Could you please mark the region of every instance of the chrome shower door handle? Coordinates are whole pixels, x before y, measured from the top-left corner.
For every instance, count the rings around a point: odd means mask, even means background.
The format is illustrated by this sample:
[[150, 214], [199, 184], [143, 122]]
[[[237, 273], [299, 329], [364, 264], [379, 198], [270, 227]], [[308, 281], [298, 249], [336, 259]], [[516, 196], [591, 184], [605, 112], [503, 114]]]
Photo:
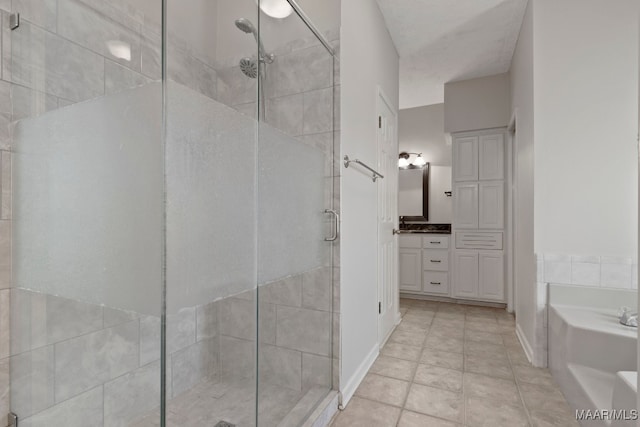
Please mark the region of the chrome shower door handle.
[[340, 225], [340, 220], [339, 215], [335, 210], [331, 209], [325, 209], [324, 213], [329, 213], [333, 215], [334, 217], [335, 225], [334, 232], [332, 236], [323, 240], [327, 241], [334, 241], [338, 238]]

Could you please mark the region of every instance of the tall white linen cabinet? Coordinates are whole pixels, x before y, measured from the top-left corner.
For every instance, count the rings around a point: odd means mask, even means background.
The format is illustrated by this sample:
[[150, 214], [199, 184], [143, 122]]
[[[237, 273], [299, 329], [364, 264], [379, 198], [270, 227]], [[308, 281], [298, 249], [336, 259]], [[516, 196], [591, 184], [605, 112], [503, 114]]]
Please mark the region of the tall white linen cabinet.
[[453, 223], [452, 228], [453, 260], [451, 293], [453, 298], [502, 303], [507, 303], [507, 272], [505, 256], [509, 245], [507, 225], [509, 212], [510, 200], [507, 196], [510, 188], [510, 177], [511, 171], [506, 128], [452, 134], [453, 156]]

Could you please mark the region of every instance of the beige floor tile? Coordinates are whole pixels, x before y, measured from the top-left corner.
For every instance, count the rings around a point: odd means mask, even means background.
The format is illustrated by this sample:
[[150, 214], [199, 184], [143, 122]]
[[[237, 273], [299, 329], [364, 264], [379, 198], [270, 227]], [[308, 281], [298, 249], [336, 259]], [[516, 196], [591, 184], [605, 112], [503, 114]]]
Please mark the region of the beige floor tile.
[[524, 352], [521, 348], [513, 348], [507, 347], [507, 352], [512, 365], [517, 365], [532, 366], [526, 356]]
[[426, 334], [421, 331], [413, 331], [395, 330], [389, 338], [389, 342], [394, 342], [421, 347], [422, 347], [426, 338]]
[[502, 345], [498, 345], [484, 342], [470, 341], [466, 341], [464, 349], [465, 354], [470, 355], [500, 360], [506, 362], [504, 363], [509, 363], [507, 352], [506, 348]]
[[465, 316], [465, 323], [477, 323], [494, 325], [498, 324], [497, 320], [494, 314], [480, 315], [482, 314], [471, 314], [467, 313]]
[[496, 310], [491, 308], [473, 307], [467, 306], [465, 310], [465, 315], [468, 317], [486, 318], [496, 320]]
[[496, 377], [507, 379], [514, 379], [513, 372], [508, 362], [500, 360], [491, 359], [469, 355], [466, 355], [464, 361], [464, 368], [465, 372], [471, 372]]
[[387, 342], [383, 348], [381, 352], [384, 356], [394, 357], [405, 360], [418, 361], [423, 348], [414, 346], [403, 344], [391, 342]]
[[449, 326], [437, 325], [430, 328], [429, 332], [429, 336], [438, 336], [444, 338], [449, 338], [464, 339], [464, 329], [454, 326]]
[[516, 377], [519, 382], [526, 383], [534, 384], [543, 385], [550, 387], [555, 388], [556, 386], [548, 369], [542, 368], [536, 368], [532, 366], [520, 365], [514, 365], [513, 368]]
[[460, 423], [462, 423], [464, 418], [464, 403], [462, 394], [443, 390], [414, 383], [411, 386], [405, 407], [410, 410]]
[[414, 316], [408, 313], [404, 317], [403, 315], [402, 322], [404, 323], [408, 323], [416, 325], [418, 325], [423, 328], [427, 328], [431, 325], [432, 319], [431, 317], [426, 317]]
[[480, 331], [465, 331], [464, 339], [468, 341], [480, 342], [484, 342], [496, 345], [503, 345], [503, 336], [499, 334], [494, 334], [486, 332]]
[[414, 375], [417, 363], [388, 356], [380, 355], [373, 365], [370, 371], [372, 373], [407, 381], [411, 381]]
[[424, 334], [428, 333], [430, 327], [429, 325], [425, 325], [409, 323], [402, 322], [397, 326], [396, 330], [399, 330], [407, 332], [420, 332]]
[[503, 328], [498, 324], [494, 324], [475, 322], [465, 322], [464, 326], [466, 330], [471, 331], [478, 331], [492, 333], [499, 334], [503, 332]]
[[463, 312], [453, 312], [443, 311], [439, 311], [437, 312], [436, 312], [434, 320], [437, 319], [444, 319], [460, 321], [464, 321], [465, 316]]
[[513, 380], [508, 380], [469, 372], [465, 372], [463, 384], [465, 397], [484, 397], [491, 396], [492, 398], [515, 404], [521, 404], [520, 396], [516, 384]]
[[465, 306], [461, 304], [449, 303], [441, 303], [438, 307], [438, 311], [441, 312], [454, 312], [463, 313], [466, 311]]
[[345, 409], [336, 418], [331, 427], [395, 427], [399, 418], [401, 409], [399, 408], [364, 399], [357, 397], [353, 397]]
[[403, 406], [410, 383], [405, 381], [369, 373], [364, 379], [354, 394], [360, 397], [396, 406]]
[[424, 364], [433, 365], [463, 371], [463, 355], [458, 353], [452, 353], [429, 348], [425, 348], [419, 361]]
[[523, 397], [525, 405], [532, 411], [536, 411], [548, 413], [554, 413], [560, 415], [560, 416], [571, 411], [562, 393], [558, 388], [545, 385], [532, 384], [526, 383], [520, 383], [519, 387]]
[[431, 327], [442, 326], [451, 328], [455, 328], [460, 330], [464, 330], [464, 320], [458, 319], [449, 319], [441, 317], [436, 316], [431, 323]]
[[521, 405], [514, 405], [500, 400], [486, 399], [475, 397], [468, 397], [466, 400], [466, 416], [465, 425], [469, 427], [496, 427], [500, 426], [509, 427], [528, 427], [529, 423], [527, 415], [524, 409]]
[[428, 318], [429, 319], [433, 318], [436, 312], [435, 311], [423, 308], [417, 308], [413, 307], [411, 308], [410, 308], [407, 314], [414, 317]]
[[462, 353], [464, 346], [464, 340], [456, 338], [451, 338], [436, 336], [432, 336], [428, 335], [425, 343], [425, 347], [433, 348], [433, 349], [455, 353]]
[[398, 422], [398, 427], [460, 427], [460, 424], [455, 423], [437, 418], [425, 415], [410, 411], [404, 411], [402, 412], [399, 423]]
[[575, 414], [570, 411], [563, 414], [558, 414], [558, 413], [530, 410], [530, 414], [532, 425], [534, 427], [579, 427], [578, 423], [575, 419]]
[[422, 300], [411, 300], [411, 306], [412, 308], [429, 310], [430, 311], [435, 311], [439, 308], [439, 303], [434, 301]]
[[417, 383], [451, 391], [458, 392], [462, 392], [462, 372], [457, 370], [451, 369], [430, 365], [419, 364], [413, 381]]

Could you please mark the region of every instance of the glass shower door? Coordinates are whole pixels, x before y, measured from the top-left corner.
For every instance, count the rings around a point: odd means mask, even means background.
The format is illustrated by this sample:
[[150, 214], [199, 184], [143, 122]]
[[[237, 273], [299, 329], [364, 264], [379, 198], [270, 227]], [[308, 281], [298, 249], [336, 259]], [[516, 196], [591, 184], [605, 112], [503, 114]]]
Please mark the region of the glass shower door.
[[277, 20], [262, 12], [260, 22], [260, 39], [270, 60], [262, 63], [263, 92], [265, 109], [264, 119], [260, 121], [257, 155], [258, 181], [258, 402], [258, 426], [301, 425], [332, 389], [333, 352], [332, 347], [334, 301], [332, 257], [337, 216], [333, 214], [334, 138], [334, 57], [294, 11], [286, 18]]

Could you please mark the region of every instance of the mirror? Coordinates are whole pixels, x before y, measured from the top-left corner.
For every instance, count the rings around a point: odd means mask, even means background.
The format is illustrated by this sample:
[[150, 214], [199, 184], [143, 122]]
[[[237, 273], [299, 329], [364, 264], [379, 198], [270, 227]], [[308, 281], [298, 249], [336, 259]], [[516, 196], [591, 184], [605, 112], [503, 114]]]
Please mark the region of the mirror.
[[419, 221], [428, 221], [429, 217], [429, 187], [430, 165], [431, 164], [427, 163], [422, 167], [411, 165], [399, 168], [398, 201], [398, 214], [408, 220]]

